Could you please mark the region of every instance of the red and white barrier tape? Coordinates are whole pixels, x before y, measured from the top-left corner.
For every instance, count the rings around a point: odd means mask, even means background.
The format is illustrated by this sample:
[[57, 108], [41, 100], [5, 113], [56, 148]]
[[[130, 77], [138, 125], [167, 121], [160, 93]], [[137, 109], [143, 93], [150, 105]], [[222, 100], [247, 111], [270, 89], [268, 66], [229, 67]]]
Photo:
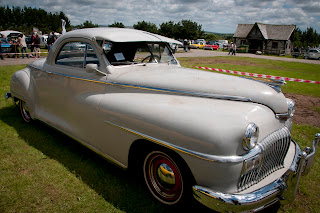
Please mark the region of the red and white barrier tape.
[[290, 81], [299, 82], [307, 83], [320, 84], [320, 81], [315, 81], [309, 80], [299, 79], [284, 77], [268, 75], [252, 73], [236, 71], [220, 69], [206, 67], [192, 66], [196, 68], [209, 70], [221, 72], [233, 74], [248, 76], [263, 78], [266, 78], [280, 80]]

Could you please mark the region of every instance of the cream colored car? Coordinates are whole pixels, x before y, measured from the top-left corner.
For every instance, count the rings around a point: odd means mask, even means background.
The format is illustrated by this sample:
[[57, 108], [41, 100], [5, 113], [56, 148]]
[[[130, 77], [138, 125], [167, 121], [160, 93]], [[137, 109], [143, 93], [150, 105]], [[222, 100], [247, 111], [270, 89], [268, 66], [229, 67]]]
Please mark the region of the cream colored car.
[[315, 59], [320, 60], [320, 49], [311, 49], [307, 51], [305, 55], [305, 59]]
[[12, 98], [13, 102], [19, 105], [22, 118], [27, 122], [37, 119], [68, 135], [121, 167], [143, 174], [146, 185], [154, 197], [161, 202], [168, 205], [181, 205], [193, 197], [203, 204], [217, 211], [257, 211], [278, 201], [286, 203], [293, 201], [301, 174], [309, 172], [319, 141], [318, 134], [311, 148], [301, 150], [299, 146], [291, 137], [292, 119], [295, 107], [294, 101], [286, 98], [280, 88], [283, 82], [272, 81], [264, 82], [221, 74], [182, 68], [172, 53], [170, 43], [181, 43], [172, 39], [138, 30], [114, 28], [93, 28], [72, 31], [63, 35], [55, 42], [46, 59], [39, 59], [12, 75], [10, 92], [6, 93], [6, 98]]

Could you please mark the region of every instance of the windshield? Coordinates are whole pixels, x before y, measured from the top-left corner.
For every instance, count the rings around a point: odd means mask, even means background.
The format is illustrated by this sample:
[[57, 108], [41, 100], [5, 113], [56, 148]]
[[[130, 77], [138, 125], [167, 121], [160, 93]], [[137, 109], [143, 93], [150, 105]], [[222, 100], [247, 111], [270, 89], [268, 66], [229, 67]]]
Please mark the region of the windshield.
[[115, 66], [122, 65], [129, 65], [149, 63], [158, 63], [177, 64], [177, 62], [174, 58], [171, 51], [165, 43], [131, 42], [113, 42], [115, 43], [104, 41], [102, 45], [105, 54], [110, 64]]

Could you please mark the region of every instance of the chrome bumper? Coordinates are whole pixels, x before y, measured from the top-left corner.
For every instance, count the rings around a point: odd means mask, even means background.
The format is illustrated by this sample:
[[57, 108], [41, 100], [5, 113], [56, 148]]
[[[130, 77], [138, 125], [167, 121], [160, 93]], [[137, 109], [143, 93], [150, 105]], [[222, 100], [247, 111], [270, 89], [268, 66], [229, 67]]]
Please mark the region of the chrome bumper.
[[296, 149], [294, 159], [289, 169], [278, 179], [272, 183], [251, 193], [243, 194], [227, 194], [213, 191], [213, 190], [197, 185], [193, 186], [193, 193], [195, 198], [204, 205], [216, 211], [223, 212], [257, 212], [279, 201], [283, 203], [289, 203], [293, 201], [295, 196], [301, 175], [306, 175], [310, 171], [317, 148], [319, 144], [320, 134], [317, 133], [313, 142], [312, 147], [313, 148], [307, 147], [303, 152], [295, 141]]

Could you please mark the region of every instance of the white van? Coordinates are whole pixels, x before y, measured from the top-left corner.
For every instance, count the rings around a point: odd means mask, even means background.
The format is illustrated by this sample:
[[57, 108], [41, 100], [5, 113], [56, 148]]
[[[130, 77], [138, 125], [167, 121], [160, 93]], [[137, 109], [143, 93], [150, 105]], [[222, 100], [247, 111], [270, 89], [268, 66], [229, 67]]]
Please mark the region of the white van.
[[40, 47], [45, 48], [47, 48], [47, 43], [48, 35], [39, 35], [40, 39]]
[[219, 48], [227, 47], [228, 45], [228, 40], [218, 40], [219, 46]]

